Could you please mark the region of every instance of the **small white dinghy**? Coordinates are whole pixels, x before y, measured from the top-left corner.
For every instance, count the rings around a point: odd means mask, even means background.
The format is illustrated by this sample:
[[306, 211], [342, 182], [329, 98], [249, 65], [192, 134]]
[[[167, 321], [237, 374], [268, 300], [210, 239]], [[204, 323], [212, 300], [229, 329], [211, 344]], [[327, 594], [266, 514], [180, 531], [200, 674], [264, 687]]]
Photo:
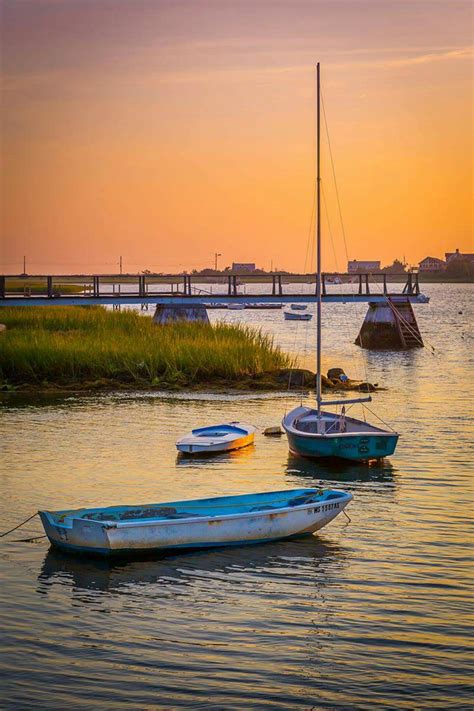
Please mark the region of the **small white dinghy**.
[[195, 429], [176, 442], [176, 446], [179, 451], [186, 454], [208, 454], [224, 452], [245, 447], [253, 443], [256, 429], [253, 425], [240, 422], [231, 422], [222, 424]]
[[352, 495], [343, 491], [327, 489], [289, 489], [289, 490], [149, 504], [132, 506], [128, 505], [60, 511], [38, 511], [45, 531], [52, 545], [66, 551], [104, 556], [117, 555], [134, 555], [173, 549], [189, 549], [261, 543], [312, 534], [332, 521], [350, 502]]

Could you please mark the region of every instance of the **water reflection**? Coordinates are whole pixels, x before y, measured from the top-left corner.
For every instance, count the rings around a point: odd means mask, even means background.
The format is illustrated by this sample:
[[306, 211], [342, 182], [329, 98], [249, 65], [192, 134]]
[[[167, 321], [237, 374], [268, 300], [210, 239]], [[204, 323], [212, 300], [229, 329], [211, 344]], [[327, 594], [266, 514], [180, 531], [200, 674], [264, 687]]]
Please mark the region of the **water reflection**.
[[305, 478], [305, 486], [317, 486], [321, 480], [329, 482], [378, 482], [396, 485], [396, 469], [389, 459], [370, 462], [353, 462], [341, 460], [313, 460], [288, 453], [286, 472], [289, 476]]
[[[347, 510], [351, 524], [341, 515], [315, 538], [250, 547], [189, 553], [133, 562], [81, 560], [45, 550], [44, 544], [4, 543], [0, 563], [3, 636], [3, 707], [52, 709], [157, 708], [202, 707], [209, 698], [212, 708], [384, 708], [472, 708], [473, 693], [468, 681], [469, 626], [466, 618], [472, 573], [467, 527], [469, 486], [471, 350], [455, 326], [462, 308], [466, 332], [474, 303], [472, 285], [427, 285], [434, 300], [416, 311], [426, 344], [433, 342], [442, 356], [433, 357], [427, 348], [408, 353], [366, 352], [352, 345], [367, 306], [328, 305], [325, 318], [331, 341], [323, 357], [323, 369], [337, 365], [363, 380], [366, 362], [370, 379], [388, 389], [374, 394], [374, 411], [403, 433], [395, 456], [377, 466], [304, 460], [289, 455], [286, 439], [258, 437], [256, 447], [209, 460], [176, 461], [175, 441], [196, 424], [245, 418], [264, 430], [300, 399], [290, 394], [120, 393], [24, 398], [18, 393], [0, 395], [3, 526], [5, 530], [40, 508], [171, 500], [292, 487], [331, 486], [352, 491], [355, 498]], [[273, 333], [283, 349], [305, 353], [306, 334], [287, 326], [280, 312], [231, 312]]]
[[303, 573], [310, 574], [319, 585], [332, 577], [349, 555], [349, 551], [341, 545], [317, 536], [308, 536], [301, 539], [241, 547], [199, 551], [188, 553], [157, 555], [130, 560], [113, 560], [75, 557], [50, 548], [45, 557], [38, 578], [37, 593], [47, 594], [53, 584], [70, 585], [76, 590], [87, 590], [129, 595], [135, 586], [159, 585], [163, 596], [167, 596], [171, 587], [173, 594], [179, 594], [179, 586], [191, 587], [204, 578], [215, 581], [216, 576], [231, 576], [233, 587], [249, 582], [249, 575], [253, 576], [254, 584], [260, 577], [263, 583], [272, 574], [285, 573], [290, 567], [294, 578]]
[[244, 462], [255, 455], [255, 443], [243, 448], [220, 453], [187, 454], [179, 451], [176, 456], [176, 467], [194, 467], [196, 468], [203, 467], [207, 468], [212, 465], [219, 466], [227, 462]]

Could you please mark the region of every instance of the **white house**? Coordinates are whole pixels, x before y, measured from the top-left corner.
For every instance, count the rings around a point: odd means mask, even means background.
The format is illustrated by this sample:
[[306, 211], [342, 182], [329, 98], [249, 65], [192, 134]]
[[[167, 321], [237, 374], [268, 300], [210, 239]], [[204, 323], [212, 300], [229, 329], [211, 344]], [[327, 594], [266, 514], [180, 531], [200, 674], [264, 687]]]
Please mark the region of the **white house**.
[[470, 253], [461, 253], [458, 248], [454, 253], [445, 253], [446, 263], [448, 263], [455, 259], [461, 258], [468, 261], [472, 263], [474, 263], [474, 254]]
[[434, 257], [428, 256], [419, 262], [419, 272], [431, 272], [440, 271], [446, 269], [446, 263], [441, 259]]
[[357, 273], [367, 273], [380, 271], [381, 265], [381, 261], [370, 261], [356, 260], [348, 261], [348, 273], [352, 274]]
[[254, 263], [237, 263], [233, 262], [232, 267], [232, 271], [235, 272], [254, 272], [256, 269], [256, 264]]

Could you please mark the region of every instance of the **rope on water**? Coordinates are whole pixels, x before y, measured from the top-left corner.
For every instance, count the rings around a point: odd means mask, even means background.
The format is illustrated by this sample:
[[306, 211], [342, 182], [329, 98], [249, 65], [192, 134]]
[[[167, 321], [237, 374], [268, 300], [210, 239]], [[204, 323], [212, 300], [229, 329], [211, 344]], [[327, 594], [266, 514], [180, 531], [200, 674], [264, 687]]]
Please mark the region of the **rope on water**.
[[29, 542], [48, 537], [44, 533], [43, 535], [39, 535], [28, 538], [20, 539], [14, 539], [10, 542]]
[[9, 530], [0, 534], [0, 538], [1, 538], [11, 533], [21, 527], [28, 522], [38, 515], [37, 511], [35, 513], [16, 526]]
[[344, 509], [342, 512], [343, 514], [344, 512], [344, 514], [348, 520], [350, 523], [351, 521], [351, 519], [345, 511]]

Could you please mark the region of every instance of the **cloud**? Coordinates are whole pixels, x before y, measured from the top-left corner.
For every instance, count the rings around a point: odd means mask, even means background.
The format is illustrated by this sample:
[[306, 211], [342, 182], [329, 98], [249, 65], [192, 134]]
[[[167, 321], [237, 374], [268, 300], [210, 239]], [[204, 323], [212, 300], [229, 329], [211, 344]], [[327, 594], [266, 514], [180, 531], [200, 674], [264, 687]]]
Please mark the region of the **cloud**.
[[441, 52], [435, 52], [398, 59], [388, 60], [383, 63], [385, 66], [392, 67], [399, 67], [426, 64], [441, 61], [449, 61], [463, 59], [472, 59], [474, 55], [474, 48], [470, 46], [468, 47], [464, 47], [453, 50]]

